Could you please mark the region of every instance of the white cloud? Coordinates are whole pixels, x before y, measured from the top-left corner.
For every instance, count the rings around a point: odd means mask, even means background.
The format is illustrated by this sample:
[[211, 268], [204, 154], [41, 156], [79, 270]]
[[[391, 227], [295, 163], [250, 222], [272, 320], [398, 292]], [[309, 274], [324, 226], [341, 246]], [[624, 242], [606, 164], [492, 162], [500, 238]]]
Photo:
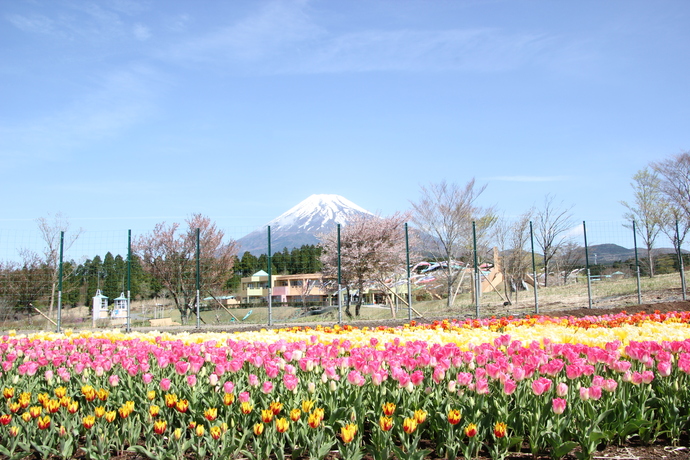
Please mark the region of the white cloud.
[[5, 15], [6, 20], [12, 24], [17, 28], [25, 32], [52, 35], [57, 33], [54, 21], [47, 17], [40, 15], [25, 16], [17, 14]]

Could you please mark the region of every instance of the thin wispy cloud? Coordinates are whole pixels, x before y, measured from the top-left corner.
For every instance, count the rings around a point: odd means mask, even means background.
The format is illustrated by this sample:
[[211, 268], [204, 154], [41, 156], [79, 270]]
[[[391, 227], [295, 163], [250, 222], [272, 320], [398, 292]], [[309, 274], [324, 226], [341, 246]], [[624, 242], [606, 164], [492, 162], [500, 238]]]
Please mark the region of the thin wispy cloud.
[[510, 33], [492, 28], [478, 28], [437, 30], [381, 30], [375, 29], [351, 32], [331, 32], [310, 15], [308, 5], [292, 2], [273, 2], [264, 5], [254, 13], [227, 26], [201, 36], [190, 38], [158, 54], [161, 59], [182, 62], [208, 62], [237, 70], [238, 63], [243, 65], [242, 70], [259, 73], [288, 74], [388, 71], [434, 71], [449, 70], [472, 71], [501, 71], [515, 68], [548, 51], [553, 47], [552, 40], [540, 34], [530, 33]]
[[140, 66], [101, 75], [102, 83], [94, 87], [91, 92], [79, 98], [68, 106], [51, 114], [17, 123], [0, 125], [0, 159], [16, 166], [23, 163], [31, 163], [36, 160], [55, 161], [91, 142], [114, 136], [149, 117], [156, 111], [154, 102], [159, 90], [165, 83], [158, 73], [147, 67]]
[[538, 176], [516, 175], [511, 176], [494, 176], [486, 178], [485, 180], [490, 181], [515, 182], [559, 182], [571, 180], [571, 177], [562, 175], [552, 176]]

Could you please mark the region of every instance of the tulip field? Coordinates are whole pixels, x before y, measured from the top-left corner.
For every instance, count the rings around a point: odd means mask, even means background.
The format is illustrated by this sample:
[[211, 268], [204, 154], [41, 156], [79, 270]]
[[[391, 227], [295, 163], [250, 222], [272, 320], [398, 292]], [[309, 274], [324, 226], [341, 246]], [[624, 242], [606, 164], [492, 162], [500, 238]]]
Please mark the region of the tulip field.
[[544, 316], [439, 321], [423, 325], [412, 322], [402, 327], [355, 328], [350, 326], [306, 327], [231, 333], [193, 333], [187, 334], [98, 332], [22, 334], [12, 332], [0, 338], [0, 458], [70, 458], [105, 459], [124, 454], [150, 459], [227, 458], [358, 459], [489, 458], [502, 459], [515, 450], [558, 458], [569, 455], [590, 459], [604, 444], [651, 443], [660, 438], [671, 445], [687, 439], [690, 393], [690, 312], [555, 318]]

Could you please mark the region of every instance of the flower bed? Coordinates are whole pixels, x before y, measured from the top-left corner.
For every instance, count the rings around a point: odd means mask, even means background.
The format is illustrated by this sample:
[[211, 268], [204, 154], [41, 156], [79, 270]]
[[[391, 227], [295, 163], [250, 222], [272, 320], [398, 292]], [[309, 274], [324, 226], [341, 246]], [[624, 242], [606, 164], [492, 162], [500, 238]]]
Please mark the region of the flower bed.
[[532, 317], [440, 322], [392, 328], [315, 327], [226, 334], [124, 334], [118, 333], [6, 335], [0, 339], [0, 386], [4, 402], [0, 410], [0, 454], [17, 459], [32, 453], [70, 459], [79, 448], [91, 459], [109, 458], [113, 453], [129, 450], [151, 458], [180, 458], [192, 454], [199, 458], [248, 457], [254, 459], [285, 456], [323, 458], [336, 449], [341, 458], [360, 458], [365, 452], [375, 460], [398, 458], [422, 459], [433, 450], [436, 456], [471, 458], [481, 452], [499, 460], [524, 444], [535, 454], [547, 453], [556, 459], [572, 451], [582, 458], [590, 458], [599, 444], [624, 442], [633, 436], [647, 443], [662, 435], [674, 443], [687, 431], [690, 360], [690, 315], [684, 312], [662, 314], [643, 314], [577, 318]]

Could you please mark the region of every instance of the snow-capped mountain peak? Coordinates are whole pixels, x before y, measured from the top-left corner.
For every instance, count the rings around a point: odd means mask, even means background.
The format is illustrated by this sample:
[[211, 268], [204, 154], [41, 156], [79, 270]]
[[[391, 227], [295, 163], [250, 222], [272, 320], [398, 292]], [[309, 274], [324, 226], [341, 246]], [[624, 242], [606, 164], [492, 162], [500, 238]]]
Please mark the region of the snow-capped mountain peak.
[[248, 251], [255, 254], [267, 253], [267, 226], [271, 227], [272, 250], [282, 250], [285, 246], [289, 249], [301, 247], [306, 244], [319, 244], [318, 235], [330, 231], [338, 224], [344, 226], [356, 215], [373, 215], [372, 213], [341, 196], [333, 194], [314, 194], [271, 221], [261, 228], [239, 239], [241, 252]]
[[341, 196], [332, 194], [314, 194], [268, 223], [273, 231], [289, 229], [293, 231], [300, 229], [310, 232], [326, 227], [330, 227], [336, 224], [346, 225], [349, 218], [357, 214], [371, 214], [370, 212]]

